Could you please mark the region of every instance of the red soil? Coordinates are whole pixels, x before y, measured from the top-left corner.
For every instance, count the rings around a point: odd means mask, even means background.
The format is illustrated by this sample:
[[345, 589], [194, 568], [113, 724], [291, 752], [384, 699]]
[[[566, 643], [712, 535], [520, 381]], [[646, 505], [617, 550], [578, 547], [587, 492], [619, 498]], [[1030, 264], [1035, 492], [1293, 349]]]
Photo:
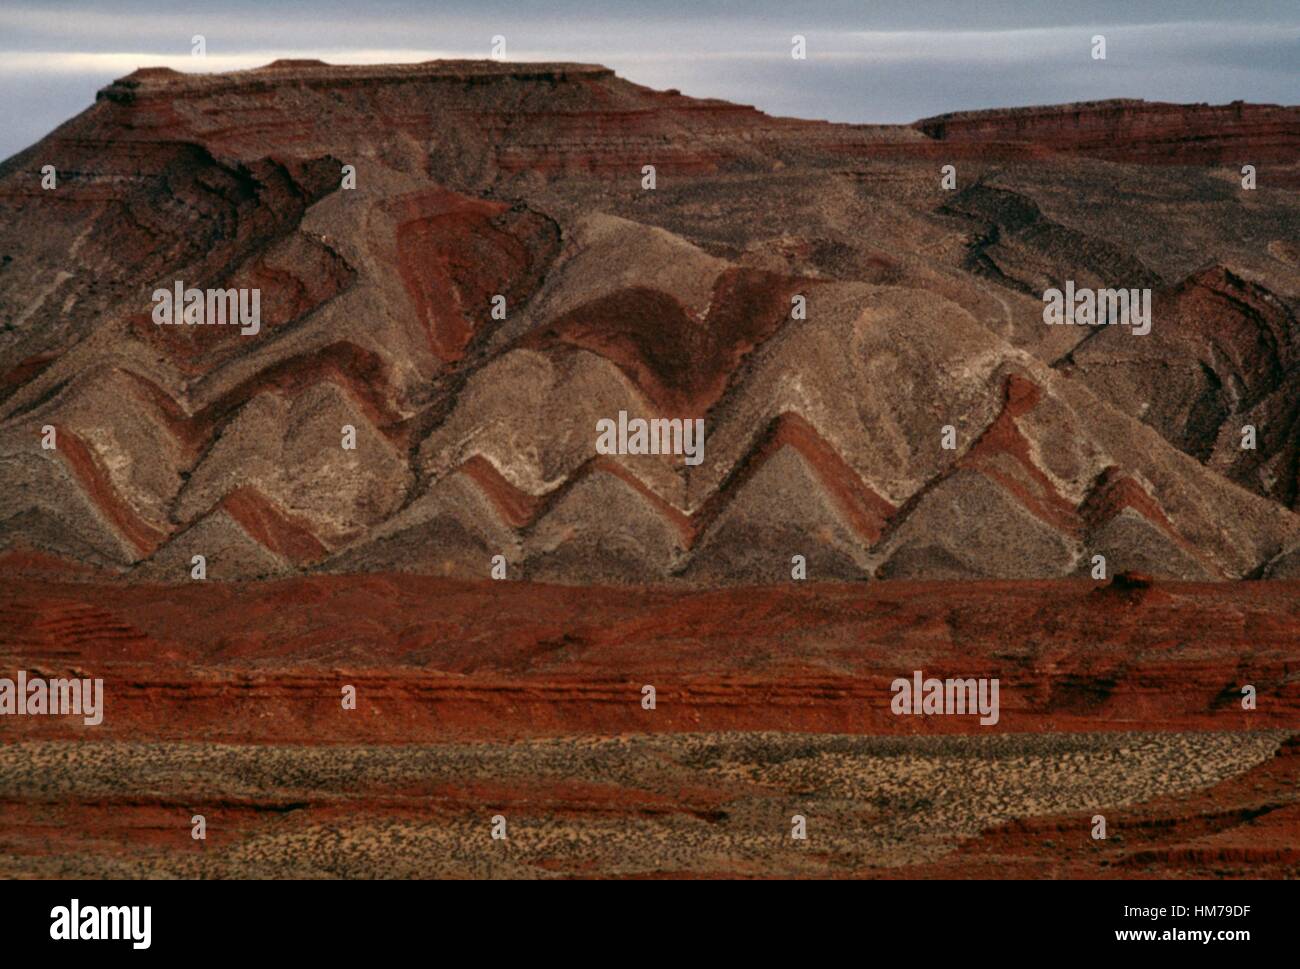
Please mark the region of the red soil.
[[[1300, 583], [1100, 585], [1088, 581], [789, 585], [709, 592], [563, 587], [504, 582], [465, 583], [409, 575], [316, 576], [257, 583], [198, 582], [166, 586], [15, 575], [0, 591], [0, 670], [81, 671], [105, 678], [108, 712], [96, 738], [380, 743], [654, 731], [757, 730], [862, 733], [913, 733], [1282, 728], [1300, 726]], [[988, 728], [969, 717], [895, 717], [889, 712], [890, 682], [917, 669], [934, 676], [999, 676], [1002, 719]], [[7, 718], [6, 734], [37, 737], [82, 736], [90, 729], [69, 718]], [[340, 689], [345, 683], [358, 687], [357, 715], [341, 710]], [[1248, 682], [1259, 690], [1258, 710], [1242, 711], [1239, 688]], [[657, 686], [657, 710], [639, 706], [643, 684]]]

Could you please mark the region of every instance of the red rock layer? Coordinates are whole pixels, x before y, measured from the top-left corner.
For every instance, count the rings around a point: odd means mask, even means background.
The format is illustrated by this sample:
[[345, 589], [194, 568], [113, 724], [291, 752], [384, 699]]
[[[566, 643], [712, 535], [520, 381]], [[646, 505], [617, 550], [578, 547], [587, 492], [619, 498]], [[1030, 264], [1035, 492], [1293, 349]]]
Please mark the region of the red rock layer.
[[790, 317], [792, 297], [815, 283], [756, 270], [730, 269], [717, 276], [708, 313], [698, 320], [670, 295], [644, 286], [621, 290], [578, 307], [526, 338], [525, 345], [546, 349], [563, 343], [595, 353], [613, 361], [654, 403], [662, 417], [701, 417], [719, 399], [744, 357], [776, 333]]
[[525, 208], [513, 209], [503, 203], [472, 199], [440, 188], [404, 197], [385, 206], [396, 221], [396, 262], [417, 316], [426, 329], [430, 348], [444, 363], [459, 360], [473, 335], [489, 318], [494, 296], [506, 297], [506, 310], [523, 305], [536, 289], [559, 249], [559, 230], [551, 220]]
[[1041, 470], [1031, 454], [1029, 442], [1016, 426], [1017, 419], [1030, 412], [1042, 400], [1042, 389], [1027, 377], [1011, 373], [1005, 382], [1003, 410], [957, 464], [958, 468], [976, 470], [994, 479], [1036, 516], [1051, 526], [1068, 534], [1078, 533], [1079, 525], [1074, 506], [1059, 493], [1049, 477]]
[[243, 527], [249, 536], [270, 550], [296, 564], [304, 564], [317, 561], [325, 557], [327, 549], [313, 534], [308, 523], [279, 509], [257, 490], [249, 487], [239, 487], [225, 496], [218, 507]]
[[465, 475], [483, 491], [505, 523], [518, 530], [533, 525], [572, 488], [594, 472], [611, 474], [631, 487], [678, 532], [684, 549], [690, 549], [742, 487], [780, 449], [789, 446], [804, 457], [850, 525], [864, 542], [874, 542], [882, 536], [887, 522], [897, 509], [868, 486], [808, 422], [796, 413], [785, 413], [775, 418], [717, 490], [693, 513], [688, 515], [661, 497], [622, 463], [602, 455], [589, 458], [553, 490], [537, 497], [521, 490], [504, 478], [489, 461], [476, 454], [453, 472]]
[[1183, 105], [1135, 100], [1110, 100], [1074, 104], [953, 113], [917, 121], [914, 126], [929, 136], [947, 143], [995, 143], [1026, 142], [1060, 153], [1080, 154], [1133, 164], [1182, 164], [1186, 165], [1268, 163], [1292, 165], [1300, 154], [1300, 108], [1235, 102], [1225, 105]]
[[[166, 586], [61, 580], [48, 573], [40, 578], [11, 577], [0, 590], [0, 670], [39, 669], [54, 677], [75, 670], [105, 678], [108, 714], [95, 732], [68, 718], [11, 718], [4, 726], [9, 736], [281, 742], [401, 743], [568, 734], [742, 730], [901, 734], [1123, 730], [1252, 730], [1300, 724], [1300, 585], [1294, 582], [1099, 587], [1090, 581], [851, 584], [749, 588], [683, 594], [657, 590], [578, 588], [499, 582], [465, 583], [411, 576], [321, 576], [255, 583], [196, 582]], [[890, 713], [890, 683], [919, 669], [927, 676], [999, 677], [1001, 721], [984, 727], [971, 717], [900, 717]], [[350, 717], [338, 701], [345, 683], [383, 717]], [[656, 711], [641, 708], [641, 687], [648, 682], [659, 691]], [[1241, 709], [1241, 686], [1258, 690], [1258, 710]]]
[[139, 517], [127, 502], [122, 500], [113, 486], [110, 476], [94, 453], [84, 442], [68, 429], [56, 427], [58, 449], [80, 483], [88, 499], [113, 526], [125, 538], [143, 555], [151, 554], [166, 536]]

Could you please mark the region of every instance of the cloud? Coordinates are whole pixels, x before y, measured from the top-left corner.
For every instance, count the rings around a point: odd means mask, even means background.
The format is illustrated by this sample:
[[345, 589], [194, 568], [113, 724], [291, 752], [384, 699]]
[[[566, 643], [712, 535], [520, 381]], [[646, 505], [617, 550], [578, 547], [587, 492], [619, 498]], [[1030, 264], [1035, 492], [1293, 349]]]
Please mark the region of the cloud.
[[199, 58], [192, 55], [162, 55], [144, 52], [119, 53], [50, 52], [5, 54], [0, 62], [0, 75], [11, 74], [29, 77], [35, 74], [97, 76], [113, 79], [128, 74], [141, 67], [169, 67], [177, 71], [206, 73], [254, 69], [277, 59], [309, 56], [340, 64], [404, 63], [468, 55], [449, 51], [400, 49], [348, 50], [322, 52], [281, 49], [252, 51], [235, 54], [214, 54]]

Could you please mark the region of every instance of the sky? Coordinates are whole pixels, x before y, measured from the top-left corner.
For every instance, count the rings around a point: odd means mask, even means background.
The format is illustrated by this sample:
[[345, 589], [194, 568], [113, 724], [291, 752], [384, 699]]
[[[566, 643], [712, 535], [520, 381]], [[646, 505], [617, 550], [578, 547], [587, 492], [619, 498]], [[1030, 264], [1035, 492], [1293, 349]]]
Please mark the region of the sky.
[[[0, 0], [0, 159], [9, 157], [93, 103], [96, 90], [139, 67], [164, 65], [185, 71], [221, 71], [257, 67], [279, 57], [316, 57], [333, 63], [374, 63], [488, 56], [494, 35], [505, 36], [507, 60], [600, 63], [641, 84], [754, 105], [769, 113], [850, 122], [906, 122], [949, 111], [1122, 97], [1172, 101], [1300, 103], [1300, 2], [1296, 0], [1092, 0], [905, 0], [886, 3], [869, 0], [606, 0], [601, 4], [571, 0], [311, 0], [118, 0], [110, 4], [54, 0]], [[791, 37], [806, 37], [807, 59], [791, 58]], [[1106, 37], [1106, 60], [1092, 59], [1092, 37]], [[204, 36], [206, 57], [191, 56], [193, 36]]]

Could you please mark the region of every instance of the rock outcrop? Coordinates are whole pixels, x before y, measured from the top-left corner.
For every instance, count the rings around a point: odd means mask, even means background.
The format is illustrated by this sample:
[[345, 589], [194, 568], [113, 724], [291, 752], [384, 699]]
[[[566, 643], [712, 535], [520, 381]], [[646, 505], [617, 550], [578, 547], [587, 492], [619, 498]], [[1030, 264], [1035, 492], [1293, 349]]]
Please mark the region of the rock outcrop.
[[[1060, 577], [1089, 573], [1094, 558], [1172, 578], [1241, 578], [1274, 575], [1300, 543], [1297, 486], [1296, 199], [1275, 186], [1296, 165], [1297, 109], [1263, 105], [1183, 106], [1124, 101], [951, 115], [906, 126], [839, 125], [770, 117], [752, 108], [639, 87], [596, 65], [448, 62], [364, 68], [289, 60], [221, 76], [145, 68], [104, 88], [94, 106], [0, 167], [0, 543], [16, 563], [46, 554], [142, 578], [184, 579], [194, 554], [206, 555], [213, 579], [312, 571], [397, 570], [480, 578], [503, 555], [513, 577], [569, 582], [728, 584], [779, 581], [802, 555], [810, 579]], [[1040, 294], [1063, 281], [1155, 289], [1154, 333], [1043, 326]], [[261, 319], [255, 335], [233, 326], [156, 325], [151, 294], [176, 285], [259, 292]], [[599, 454], [596, 423], [619, 416], [705, 422], [699, 464], [673, 454]], [[1238, 160], [1259, 165], [1258, 191], [1239, 189]], [[1244, 423], [1258, 428], [1257, 449], [1236, 447]], [[953, 191], [940, 185], [942, 162], [958, 167]], [[45, 164], [59, 173], [55, 189], [40, 187]]]

